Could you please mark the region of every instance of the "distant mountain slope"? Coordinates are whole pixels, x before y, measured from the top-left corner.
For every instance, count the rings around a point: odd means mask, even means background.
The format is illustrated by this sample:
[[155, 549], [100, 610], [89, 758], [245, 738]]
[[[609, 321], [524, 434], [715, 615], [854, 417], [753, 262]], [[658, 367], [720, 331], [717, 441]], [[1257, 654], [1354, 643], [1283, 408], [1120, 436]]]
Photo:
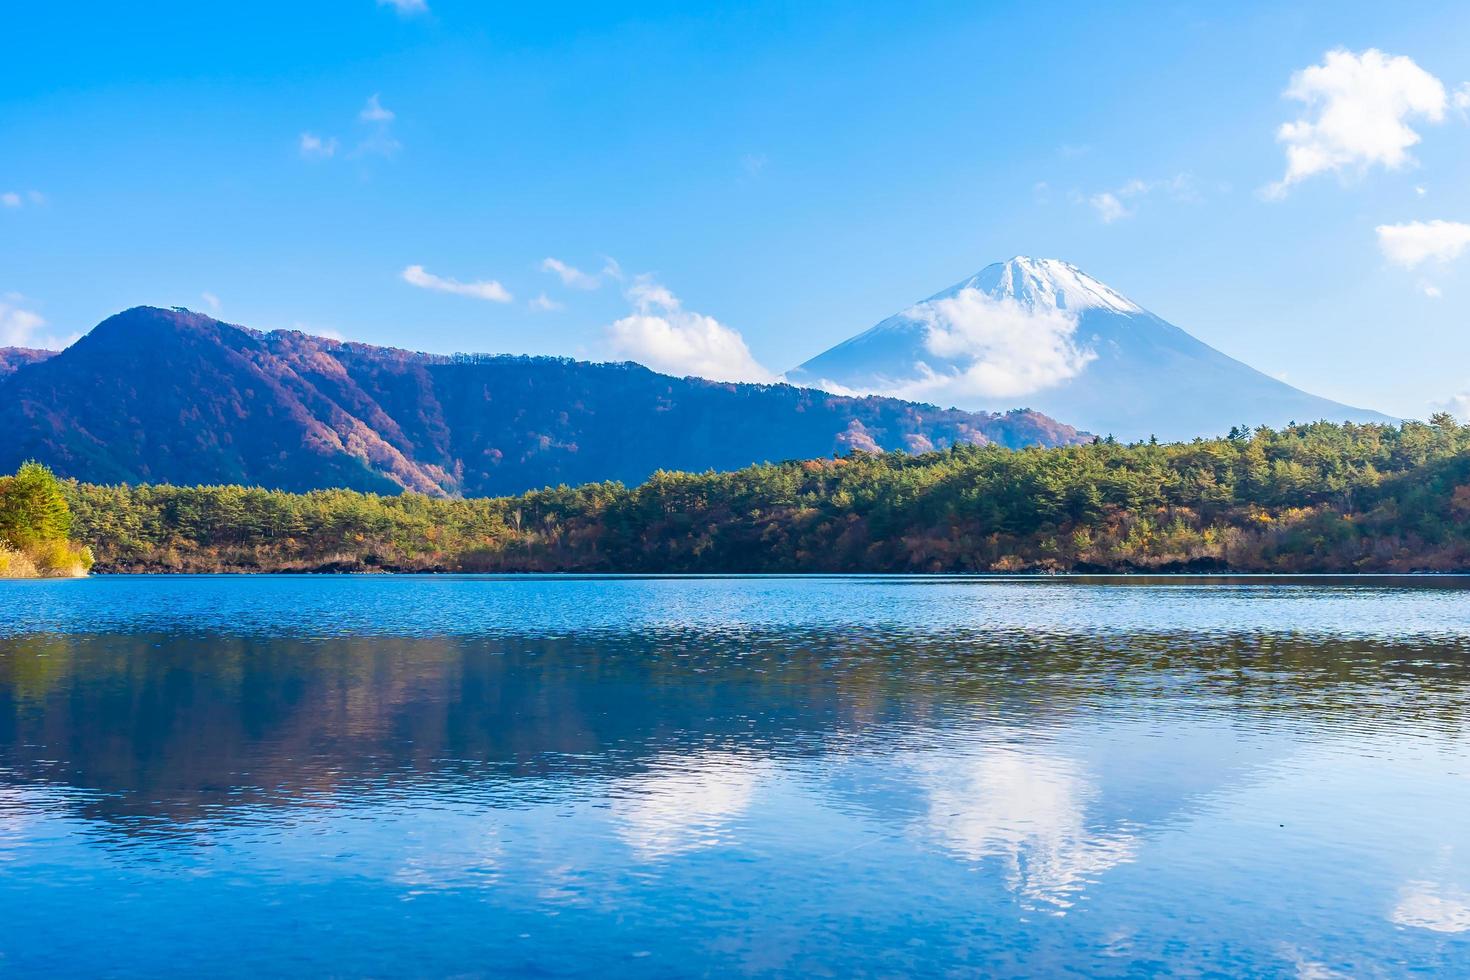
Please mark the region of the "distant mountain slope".
[[1291, 421], [1394, 421], [1378, 412], [1343, 405], [1296, 389], [1208, 346], [1072, 266], [1058, 260], [1018, 257], [996, 264], [802, 364], [786, 374], [789, 381], [837, 390], [889, 394], [973, 409], [1026, 405], [1093, 432], [1135, 441], [1154, 435], [1169, 441], [1225, 434], [1233, 425], [1283, 425]]
[[109, 318], [62, 353], [24, 365], [0, 382], [0, 472], [35, 457], [67, 476], [98, 482], [242, 483], [294, 490], [335, 487], [392, 492], [405, 488], [436, 494], [489, 495], [564, 483], [612, 480], [637, 483], [658, 469], [734, 469], [759, 461], [823, 456], [853, 448], [919, 450], [956, 444], [1053, 445], [1081, 440], [1077, 430], [1033, 412], [977, 414], [881, 398], [852, 398], [786, 385], [731, 384], [662, 376], [634, 364], [592, 364], [561, 359], [500, 356], [444, 357], [335, 341], [294, 332], [260, 333], [193, 313], [140, 307]]
[[56, 352], [47, 350], [17, 347], [0, 347], [0, 378], [3, 378], [26, 366], [36, 363], [54, 356]]

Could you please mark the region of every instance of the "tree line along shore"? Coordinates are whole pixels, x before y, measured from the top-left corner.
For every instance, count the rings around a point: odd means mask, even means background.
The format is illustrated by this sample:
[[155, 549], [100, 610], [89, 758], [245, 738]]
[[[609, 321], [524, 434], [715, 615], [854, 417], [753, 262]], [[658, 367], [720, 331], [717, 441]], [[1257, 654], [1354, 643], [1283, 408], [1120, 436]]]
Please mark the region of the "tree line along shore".
[[1105, 572], [1154, 571], [1317, 572], [1470, 572], [1470, 427], [1440, 414], [1429, 421], [1391, 425], [1319, 423], [1233, 431], [1223, 438], [1169, 444], [1098, 441], [1088, 445], [1016, 450], [969, 445], [920, 455], [855, 453], [835, 458], [756, 465], [732, 472], [659, 472], [635, 488], [609, 482], [547, 489], [510, 497], [444, 500], [414, 493], [389, 496], [330, 489], [298, 494], [237, 486], [93, 485], [56, 479], [33, 463], [0, 486], [0, 561], [32, 564], [35, 574], [75, 574], [95, 559], [98, 572], [135, 572]]

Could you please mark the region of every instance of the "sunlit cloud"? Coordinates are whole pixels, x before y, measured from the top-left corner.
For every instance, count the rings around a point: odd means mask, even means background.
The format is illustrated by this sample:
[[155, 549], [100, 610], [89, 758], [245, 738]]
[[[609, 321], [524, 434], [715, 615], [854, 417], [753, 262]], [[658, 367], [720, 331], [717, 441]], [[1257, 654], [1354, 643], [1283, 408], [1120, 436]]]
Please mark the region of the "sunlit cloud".
[[913, 400], [958, 402], [973, 398], [1014, 398], [1050, 388], [1079, 375], [1097, 355], [1076, 342], [1077, 316], [1064, 309], [1044, 306], [1030, 307], [1008, 297], [995, 297], [972, 287], [946, 298], [917, 304], [902, 315], [925, 325], [925, 350], [934, 355], [934, 363], [917, 362], [890, 384], [878, 386], [880, 393]]
[[405, 282], [420, 288], [501, 303], [512, 302], [513, 296], [500, 282], [493, 280], [485, 280], [466, 282], [429, 273], [422, 265], [411, 265], [402, 270], [401, 277]]
[[46, 331], [47, 322], [41, 315], [26, 307], [25, 297], [17, 293], [8, 293], [0, 301], [0, 347], [22, 347], [58, 350], [68, 346], [80, 338], [77, 332], [63, 338]]
[[550, 312], [559, 311], [565, 308], [563, 304], [548, 297], [544, 292], [529, 301], [528, 305], [531, 310], [537, 312]]
[[1413, 268], [1427, 261], [1449, 262], [1459, 257], [1470, 244], [1470, 224], [1440, 220], [1424, 222], [1417, 221], [1394, 225], [1380, 225], [1376, 229], [1380, 250], [1389, 261], [1406, 268]]
[[1390, 56], [1373, 48], [1358, 54], [1340, 49], [1326, 53], [1323, 63], [1295, 73], [1284, 95], [1305, 105], [1303, 116], [1278, 128], [1277, 139], [1286, 147], [1287, 165], [1283, 178], [1265, 189], [1267, 198], [1282, 198], [1291, 186], [1316, 174], [1331, 173], [1347, 176], [1361, 173], [1375, 166], [1395, 171], [1413, 162], [1409, 150], [1422, 139], [1411, 123], [1443, 121], [1447, 100], [1445, 85], [1406, 56]]
[[607, 327], [606, 336], [615, 355], [634, 360], [656, 371], [679, 376], [692, 376], [725, 381], [772, 382], [777, 377], [755, 360], [740, 333], [709, 316], [684, 309], [681, 302], [671, 291], [648, 276], [640, 276], [629, 285], [626, 294], [635, 311]]

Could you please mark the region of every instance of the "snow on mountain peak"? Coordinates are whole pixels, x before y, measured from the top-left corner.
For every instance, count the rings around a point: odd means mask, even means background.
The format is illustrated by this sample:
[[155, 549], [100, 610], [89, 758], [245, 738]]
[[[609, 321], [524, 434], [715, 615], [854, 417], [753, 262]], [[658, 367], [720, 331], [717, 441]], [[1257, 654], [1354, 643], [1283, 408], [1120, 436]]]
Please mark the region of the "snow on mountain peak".
[[1094, 308], [1127, 314], [1140, 314], [1143, 310], [1124, 296], [1070, 264], [1059, 260], [1017, 256], [1007, 261], [990, 265], [974, 276], [931, 298], [937, 300], [948, 298], [967, 290], [977, 290], [997, 299], [1010, 299], [1023, 306], [1034, 309], [1062, 310], [1074, 314]]

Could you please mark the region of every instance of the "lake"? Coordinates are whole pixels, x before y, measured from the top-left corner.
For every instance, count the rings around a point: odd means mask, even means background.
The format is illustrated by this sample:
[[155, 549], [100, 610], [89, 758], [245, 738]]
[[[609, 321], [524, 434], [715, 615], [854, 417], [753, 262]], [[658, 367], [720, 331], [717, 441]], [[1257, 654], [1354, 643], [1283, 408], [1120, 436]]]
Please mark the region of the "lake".
[[1316, 977], [1470, 972], [1470, 584], [1462, 579], [1185, 579], [377, 577], [128, 577], [0, 583], [0, 973], [11, 975], [524, 975], [528, 976], [1205, 974]]

